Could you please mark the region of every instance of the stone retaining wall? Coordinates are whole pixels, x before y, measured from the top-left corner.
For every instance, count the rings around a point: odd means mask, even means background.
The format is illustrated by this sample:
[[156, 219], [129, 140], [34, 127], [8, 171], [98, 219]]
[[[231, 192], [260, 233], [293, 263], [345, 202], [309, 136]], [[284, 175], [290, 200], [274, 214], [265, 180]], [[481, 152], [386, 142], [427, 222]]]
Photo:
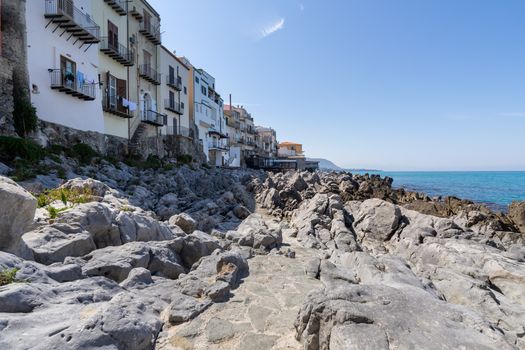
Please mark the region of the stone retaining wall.
[[0, 56], [0, 134], [7, 135], [13, 135], [14, 131], [13, 110], [14, 106], [13, 97], [13, 66], [10, 61]]

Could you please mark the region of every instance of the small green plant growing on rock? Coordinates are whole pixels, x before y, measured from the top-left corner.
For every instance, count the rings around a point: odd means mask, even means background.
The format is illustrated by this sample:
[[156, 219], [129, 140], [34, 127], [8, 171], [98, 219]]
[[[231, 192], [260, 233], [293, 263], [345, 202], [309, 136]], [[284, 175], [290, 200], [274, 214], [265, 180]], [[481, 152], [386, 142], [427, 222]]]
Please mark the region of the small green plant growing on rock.
[[24, 136], [28, 133], [37, 129], [37, 114], [36, 109], [31, 103], [27, 97], [18, 96], [14, 95], [14, 108], [13, 112], [14, 126], [16, 131], [19, 135]]
[[187, 154], [182, 154], [184, 155], [180, 155], [177, 157], [177, 161], [182, 164], [190, 164], [193, 160], [192, 156]]
[[82, 164], [86, 164], [90, 163], [93, 159], [94, 158], [100, 156], [99, 153], [92, 148], [88, 145], [83, 143], [78, 143], [71, 148], [71, 152], [68, 153], [73, 157], [78, 159]]
[[56, 219], [58, 215], [59, 211], [59, 210], [52, 206], [48, 206], [47, 208], [49, 216], [52, 219]]
[[93, 201], [93, 194], [89, 188], [83, 188], [82, 190], [74, 189], [60, 188], [55, 189], [51, 190], [41, 193], [37, 198], [37, 203], [40, 208], [50, 205], [52, 202], [60, 200], [65, 206], [69, 203], [76, 204], [80, 204], [87, 203]]
[[2, 271], [0, 271], [0, 286], [3, 286], [16, 282], [16, 274], [19, 270], [18, 268], [15, 268], [11, 269], [5, 269]]
[[120, 209], [121, 211], [128, 212], [134, 212], [135, 210], [136, 209], [129, 206], [125, 205], [124, 207], [123, 205]]

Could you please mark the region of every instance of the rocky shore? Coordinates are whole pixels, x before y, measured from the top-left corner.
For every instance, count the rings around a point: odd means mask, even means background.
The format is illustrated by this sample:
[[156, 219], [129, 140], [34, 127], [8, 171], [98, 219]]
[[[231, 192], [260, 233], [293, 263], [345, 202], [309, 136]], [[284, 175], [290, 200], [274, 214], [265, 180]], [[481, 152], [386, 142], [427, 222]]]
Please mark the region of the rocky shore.
[[84, 165], [63, 155], [58, 159], [44, 159], [43, 164], [60, 161], [66, 180], [52, 173], [17, 183], [3, 176], [0, 182], [0, 349], [335, 349], [525, 349], [525, 203], [514, 203], [507, 214], [495, 213], [481, 205], [455, 198], [432, 199], [422, 194], [392, 189], [392, 179], [343, 173], [268, 173], [246, 170], [219, 170], [175, 164], [155, 169], [132, 167], [120, 162], [97, 161]]

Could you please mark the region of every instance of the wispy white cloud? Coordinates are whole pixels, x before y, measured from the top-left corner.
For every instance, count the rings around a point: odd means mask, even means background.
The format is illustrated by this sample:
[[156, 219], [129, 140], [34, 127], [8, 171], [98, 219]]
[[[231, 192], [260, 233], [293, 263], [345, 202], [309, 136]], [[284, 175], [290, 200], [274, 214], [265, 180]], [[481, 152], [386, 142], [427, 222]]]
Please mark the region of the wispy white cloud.
[[284, 28], [285, 20], [285, 18], [281, 18], [267, 26], [260, 31], [260, 35], [259, 38], [262, 39], [267, 37], [271, 35]]
[[299, 5], [298, 3], [299, 9], [301, 12], [305, 10], [305, 7], [303, 3], [299, 3]]

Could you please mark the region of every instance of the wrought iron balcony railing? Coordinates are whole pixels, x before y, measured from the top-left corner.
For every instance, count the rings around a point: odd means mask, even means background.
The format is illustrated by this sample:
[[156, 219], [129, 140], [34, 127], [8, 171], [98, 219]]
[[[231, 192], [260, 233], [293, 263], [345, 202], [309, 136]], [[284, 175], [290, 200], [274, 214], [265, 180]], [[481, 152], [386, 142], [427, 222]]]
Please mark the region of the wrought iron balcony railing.
[[159, 73], [148, 64], [142, 64], [144, 65], [140, 65], [139, 72], [140, 76], [145, 79], [156, 85], [160, 85], [161, 83], [161, 74]]
[[166, 77], [167, 85], [177, 90], [178, 91], [182, 91], [182, 79], [180, 76], [174, 77], [176, 76], [169, 76], [169, 75]]
[[160, 25], [156, 24], [155, 24], [150, 21], [149, 22], [144, 20], [140, 24], [139, 28], [139, 32], [141, 33], [153, 43], [156, 45], [160, 45], [161, 43]]
[[104, 94], [102, 97], [102, 102], [103, 110], [109, 113], [119, 116], [123, 118], [133, 118], [133, 112], [130, 112], [128, 108], [124, 107], [122, 104], [122, 98], [114, 94]]
[[118, 62], [125, 66], [134, 66], [134, 51], [130, 50], [121, 44], [117, 42], [117, 43], [110, 41], [108, 37], [102, 37], [99, 45], [100, 51], [104, 53]]
[[67, 39], [74, 37], [86, 43], [91, 44], [98, 43], [100, 40], [100, 27], [92, 19], [90, 15], [75, 7], [72, 0], [45, 0], [45, 18], [50, 20], [48, 27], [51, 23], [55, 23], [57, 26], [55, 30], [60, 27], [71, 34]]
[[166, 124], [166, 115], [164, 115], [155, 111], [151, 110], [145, 110], [143, 111], [142, 112], [141, 121], [148, 124], [156, 126], [162, 126]]
[[180, 115], [184, 114], [184, 105], [171, 99], [166, 99], [165, 102], [165, 109], [178, 114]]
[[123, 16], [127, 14], [127, 5], [128, 1], [126, 0], [104, 0], [107, 4], [121, 16]]
[[64, 93], [86, 101], [91, 101], [96, 99], [96, 84], [85, 81], [83, 74], [80, 72], [73, 73], [64, 69], [49, 69], [51, 83], [50, 85], [51, 89], [57, 90]]

